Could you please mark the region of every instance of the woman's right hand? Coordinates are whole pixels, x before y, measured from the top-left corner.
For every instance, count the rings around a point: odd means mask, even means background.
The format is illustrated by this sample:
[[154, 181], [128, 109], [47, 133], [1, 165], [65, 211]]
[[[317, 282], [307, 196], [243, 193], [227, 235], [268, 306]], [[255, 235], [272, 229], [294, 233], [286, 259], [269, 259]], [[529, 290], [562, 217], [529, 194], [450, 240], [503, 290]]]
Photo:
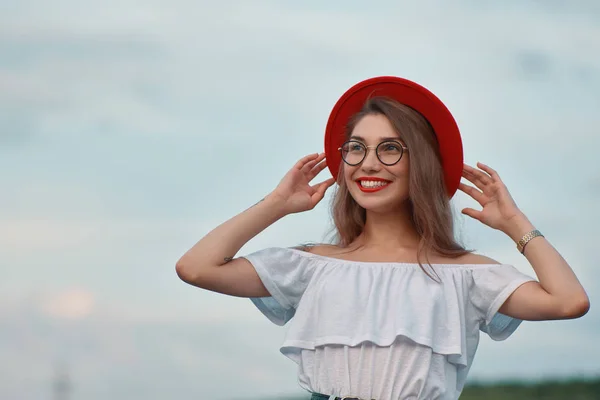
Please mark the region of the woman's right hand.
[[322, 199], [326, 190], [335, 182], [333, 178], [311, 186], [310, 181], [316, 177], [326, 166], [324, 154], [314, 154], [300, 159], [285, 176], [273, 192], [260, 202], [223, 223], [208, 233], [180, 258], [176, 265], [177, 274], [184, 281], [192, 285], [209, 290], [236, 296], [251, 297], [264, 297], [270, 295], [249, 260], [242, 257], [232, 259], [246, 243], [273, 223], [287, 214], [301, 212], [314, 208]]
[[335, 183], [335, 178], [330, 178], [320, 183], [311, 186], [310, 183], [326, 166], [325, 153], [320, 154], [312, 154], [304, 157], [298, 161], [290, 171], [286, 174], [273, 192], [269, 195], [282, 201], [284, 205], [285, 214], [297, 213], [313, 209], [323, 198], [326, 191], [329, 187]]

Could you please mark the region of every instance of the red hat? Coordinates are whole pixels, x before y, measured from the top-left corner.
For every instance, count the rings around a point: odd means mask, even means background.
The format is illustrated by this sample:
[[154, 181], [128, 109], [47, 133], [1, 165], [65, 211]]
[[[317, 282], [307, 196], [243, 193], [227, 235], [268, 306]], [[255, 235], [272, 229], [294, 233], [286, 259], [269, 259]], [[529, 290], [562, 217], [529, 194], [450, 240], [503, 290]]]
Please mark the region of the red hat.
[[353, 115], [359, 112], [368, 98], [379, 96], [386, 96], [414, 109], [425, 117], [432, 127], [438, 141], [448, 195], [452, 197], [458, 189], [463, 169], [463, 152], [461, 136], [456, 122], [448, 109], [435, 95], [425, 88], [411, 81], [402, 78], [390, 76], [383, 76], [365, 80], [355, 85], [345, 92], [335, 105], [330, 115], [325, 132], [325, 150], [328, 167], [333, 177], [337, 179], [340, 164], [342, 161], [339, 149], [346, 139], [346, 127], [349, 120]]

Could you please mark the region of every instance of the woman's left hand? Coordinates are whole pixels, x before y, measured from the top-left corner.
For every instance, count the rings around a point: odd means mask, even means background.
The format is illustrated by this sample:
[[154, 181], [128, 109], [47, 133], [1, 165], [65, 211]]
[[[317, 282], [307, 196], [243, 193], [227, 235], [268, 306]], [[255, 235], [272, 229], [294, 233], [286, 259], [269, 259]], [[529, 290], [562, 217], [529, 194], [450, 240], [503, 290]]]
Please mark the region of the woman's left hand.
[[469, 195], [483, 207], [481, 212], [471, 208], [464, 208], [461, 212], [481, 222], [490, 227], [507, 233], [513, 221], [517, 217], [521, 217], [522, 213], [517, 206], [506, 187], [495, 170], [486, 165], [478, 162], [477, 165], [481, 169], [476, 169], [466, 164], [464, 166], [462, 176], [475, 185], [475, 187], [461, 183], [460, 182], [459, 189]]

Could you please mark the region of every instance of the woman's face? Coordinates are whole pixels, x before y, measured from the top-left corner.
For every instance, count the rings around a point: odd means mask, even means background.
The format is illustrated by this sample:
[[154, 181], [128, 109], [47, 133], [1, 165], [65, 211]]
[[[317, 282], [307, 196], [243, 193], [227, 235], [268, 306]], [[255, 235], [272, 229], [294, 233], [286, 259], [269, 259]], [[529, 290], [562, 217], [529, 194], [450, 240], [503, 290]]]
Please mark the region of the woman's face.
[[[350, 194], [359, 205], [369, 211], [382, 212], [391, 212], [398, 208], [408, 199], [409, 191], [409, 156], [407, 150], [403, 150], [400, 161], [392, 165], [387, 165], [396, 159], [394, 155], [400, 150], [395, 143], [401, 146], [406, 146], [400, 139], [389, 120], [383, 115], [378, 114], [364, 116], [356, 125], [349, 139], [357, 141], [369, 147], [362, 162], [355, 166], [344, 164], [344, 178]], [[348, 149], [356, 153], [355, 158], [360, 160], [360, 152], [365, 149], [355, 144]], [[375, 151], [378, 145], [383, 142], [387, 144], [380, 146], [379, 155], [386, 164], [382, 163], [378, 158]]]

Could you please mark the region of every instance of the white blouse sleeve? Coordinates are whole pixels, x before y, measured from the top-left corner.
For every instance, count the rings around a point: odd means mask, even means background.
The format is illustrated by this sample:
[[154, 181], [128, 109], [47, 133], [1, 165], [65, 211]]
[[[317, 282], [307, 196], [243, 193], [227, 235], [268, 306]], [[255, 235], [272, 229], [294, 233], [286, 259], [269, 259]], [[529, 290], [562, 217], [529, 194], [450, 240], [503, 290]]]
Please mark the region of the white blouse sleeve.
[[281, 326], [286, 324], [294, 315], [300, 300], [313, 275], [314, 269], [314, 260], [299, 254], [299, 250], [292, 250], [285, 248], [267, 248], [244, 256], [253, 266], [271, 297], [251, 298], [251, 300], [262, 313], [274, 323]]
[[511, 294], [520, 286], [525, 283], [531, 281], [535, 281], [535, 279], [518, 271], [513, 265], [500, 264], [498, 265], [482, 266], [473, 270], [473, 284], [470, 295], [471, 301], [474, 306], [480, 321], [480, 330], [486, 333], [494, 340], [500, 341], [508, 338], [518, 327], [523, 321], [497, 312]]

